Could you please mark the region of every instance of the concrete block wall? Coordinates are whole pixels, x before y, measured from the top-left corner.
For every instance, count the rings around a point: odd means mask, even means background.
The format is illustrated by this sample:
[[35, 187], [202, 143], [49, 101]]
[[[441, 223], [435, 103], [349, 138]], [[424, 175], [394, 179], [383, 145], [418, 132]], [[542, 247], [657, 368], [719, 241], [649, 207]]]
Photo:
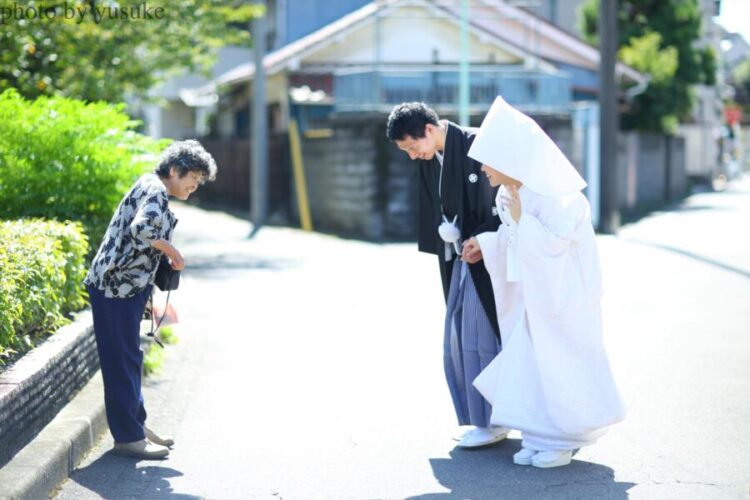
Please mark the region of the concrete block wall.
[[619, 134], [618, 143], [618, 200], [619, 206], [625, 216], [637, 213], [642, 210], [659, 206], [679, 199], [687, 194], [687, 186], [685, 140], [678, 137], [667, 137], [656, 133], [640, 132], [627, 132]]
[[372, 239], [381, 239], [384, 233], [380, 186], [380, 179], [377, 166], [377, 154], [373, 141], [372, 127], [364, 123], [336, 124], [331, 137], [316, 139], [305, 139], [302, 143], [306, 180], [314, 229], [346, 236], [354, 236]]
[[385, 158], [387, 165], [385, 225], [385, 237], [392, 240], [413, 241], [417, 238], [418, 186], [418, 163], [409, 159], [407, 155], [394, 144], [389, 142], [383, 137], [383, 147], [386, 153]]
[[668, 142], [668, 151], [669, 155], [668, 166], [669, 170], [670, 168], [668, 198], [672, 200], [680, 199], [688, 194], [688, 178], [686, 170], [686, 142], [684, 138], [680, 137], [671, 137]]
[[653, 133], [639, 133], [638, 137], [639, 147], [639, 156], [637, 164], [636, 184], [637, 204], [655, 205], [665, 201], [664, 197], [667, 162], [665, 138], [661, 135]]

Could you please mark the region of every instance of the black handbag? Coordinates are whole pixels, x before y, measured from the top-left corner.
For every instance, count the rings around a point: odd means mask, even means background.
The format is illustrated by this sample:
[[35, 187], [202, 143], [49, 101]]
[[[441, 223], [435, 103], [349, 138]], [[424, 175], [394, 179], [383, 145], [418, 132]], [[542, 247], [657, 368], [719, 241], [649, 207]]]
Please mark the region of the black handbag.
[[154, 283], [161, 291], [168, 291], [175, 290], [179, 287], [180, 271], [173, 269], [169, 262], [169, 259], [163, 255], [160, 259], [155, 276]]

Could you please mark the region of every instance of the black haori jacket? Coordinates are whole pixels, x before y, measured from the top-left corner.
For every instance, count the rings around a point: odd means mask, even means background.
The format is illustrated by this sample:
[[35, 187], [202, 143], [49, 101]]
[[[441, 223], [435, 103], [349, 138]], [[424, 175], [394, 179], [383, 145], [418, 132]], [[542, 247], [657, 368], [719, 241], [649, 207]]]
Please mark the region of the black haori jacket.
[[[447, 128], [445, 144], [442, 181], [442, 211], [451, 222], [457, 214], [457, 224], [460, 229], [462, 242], [473, 236], [486, 231], [496, 231], [500, 224], [500, 218], [493, 211], [496, 190], [491, 187], [486, 177], [480, 170], [481, 164], [466, 156], [476, 134], [476, 129], [463, 128], [449, 121]], [[454, 260], [445, 261], [445, 244], [437, 230], [442, 221], [441, 202], [438, 188], [441, 166], [436, 156], [432, 159], [419, 161], [419, 222], [418, 247], [420, 251], [436, 254], [438, 258], [445, 297], [447, 301]], [[479, 298], [496, 335], [500, 339], [492, 285], [483, 260], [469, 266]]]

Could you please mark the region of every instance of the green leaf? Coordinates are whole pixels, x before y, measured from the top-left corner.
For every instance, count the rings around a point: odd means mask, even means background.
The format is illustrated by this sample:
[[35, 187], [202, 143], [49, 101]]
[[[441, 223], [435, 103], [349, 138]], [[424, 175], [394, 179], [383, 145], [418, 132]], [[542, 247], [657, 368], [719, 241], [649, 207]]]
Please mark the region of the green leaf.
[[[252, 18], [263, 14], [263, 7], [236, 0], [180, 0], [176, 1], [156, 0], [145, 3], [107, 0], [74, 4], [80, 8], [89, 7], [84, 15], [66, 16], [65, 7], [72, 8], [73, 2], [64, 3], [51, 0], [41, 0], [29, 4], [41, 9], [50, 9], [52, 19], [41, 15], [24, 20], [15, 15], [4, 19], [0, 34], [0, 91], [15, 87], [25, 97], [60, 95], [91, 101], [120, 102], [128, 92], [146, 98], [148, 90], [174, 72], [186, 70], [207, 71], [214, 62], [219, 48], [226, 44], [250, 45], [250, 38], [247, 27]], [[163, 9], [163, 17], [146, 19], [142, 13], [144, 4], [152, 15], [158, 7]], [[0, 0], [0, 6], [12, 10], [17, 1]], [[94, 17], [90, 4], [108, 13], [104, 16]], [[121, 17], [124, 8], [128, 13], [128, 19]], [[141, 10], [137, 18], [130, 14]]]

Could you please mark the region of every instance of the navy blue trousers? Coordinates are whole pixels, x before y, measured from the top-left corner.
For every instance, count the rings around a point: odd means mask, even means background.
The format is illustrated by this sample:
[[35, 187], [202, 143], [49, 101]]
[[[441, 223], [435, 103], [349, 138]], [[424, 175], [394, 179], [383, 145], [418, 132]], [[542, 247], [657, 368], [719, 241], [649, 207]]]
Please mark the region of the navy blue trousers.
[[101, 290], [88, 286], [87, 288], [93, 313], [94, 329], [104, 386], [105, 404], [107, 418], [110, 430], [116, 443], [126, 443], [145, 439], [144, 426], [146, 416], [141, 389], [141, 382], [143, 362], [143, 352], [140, 348], [140, 322], [151, 291], [150, 286], [133, 297], [127, 298], [107, 298]]

